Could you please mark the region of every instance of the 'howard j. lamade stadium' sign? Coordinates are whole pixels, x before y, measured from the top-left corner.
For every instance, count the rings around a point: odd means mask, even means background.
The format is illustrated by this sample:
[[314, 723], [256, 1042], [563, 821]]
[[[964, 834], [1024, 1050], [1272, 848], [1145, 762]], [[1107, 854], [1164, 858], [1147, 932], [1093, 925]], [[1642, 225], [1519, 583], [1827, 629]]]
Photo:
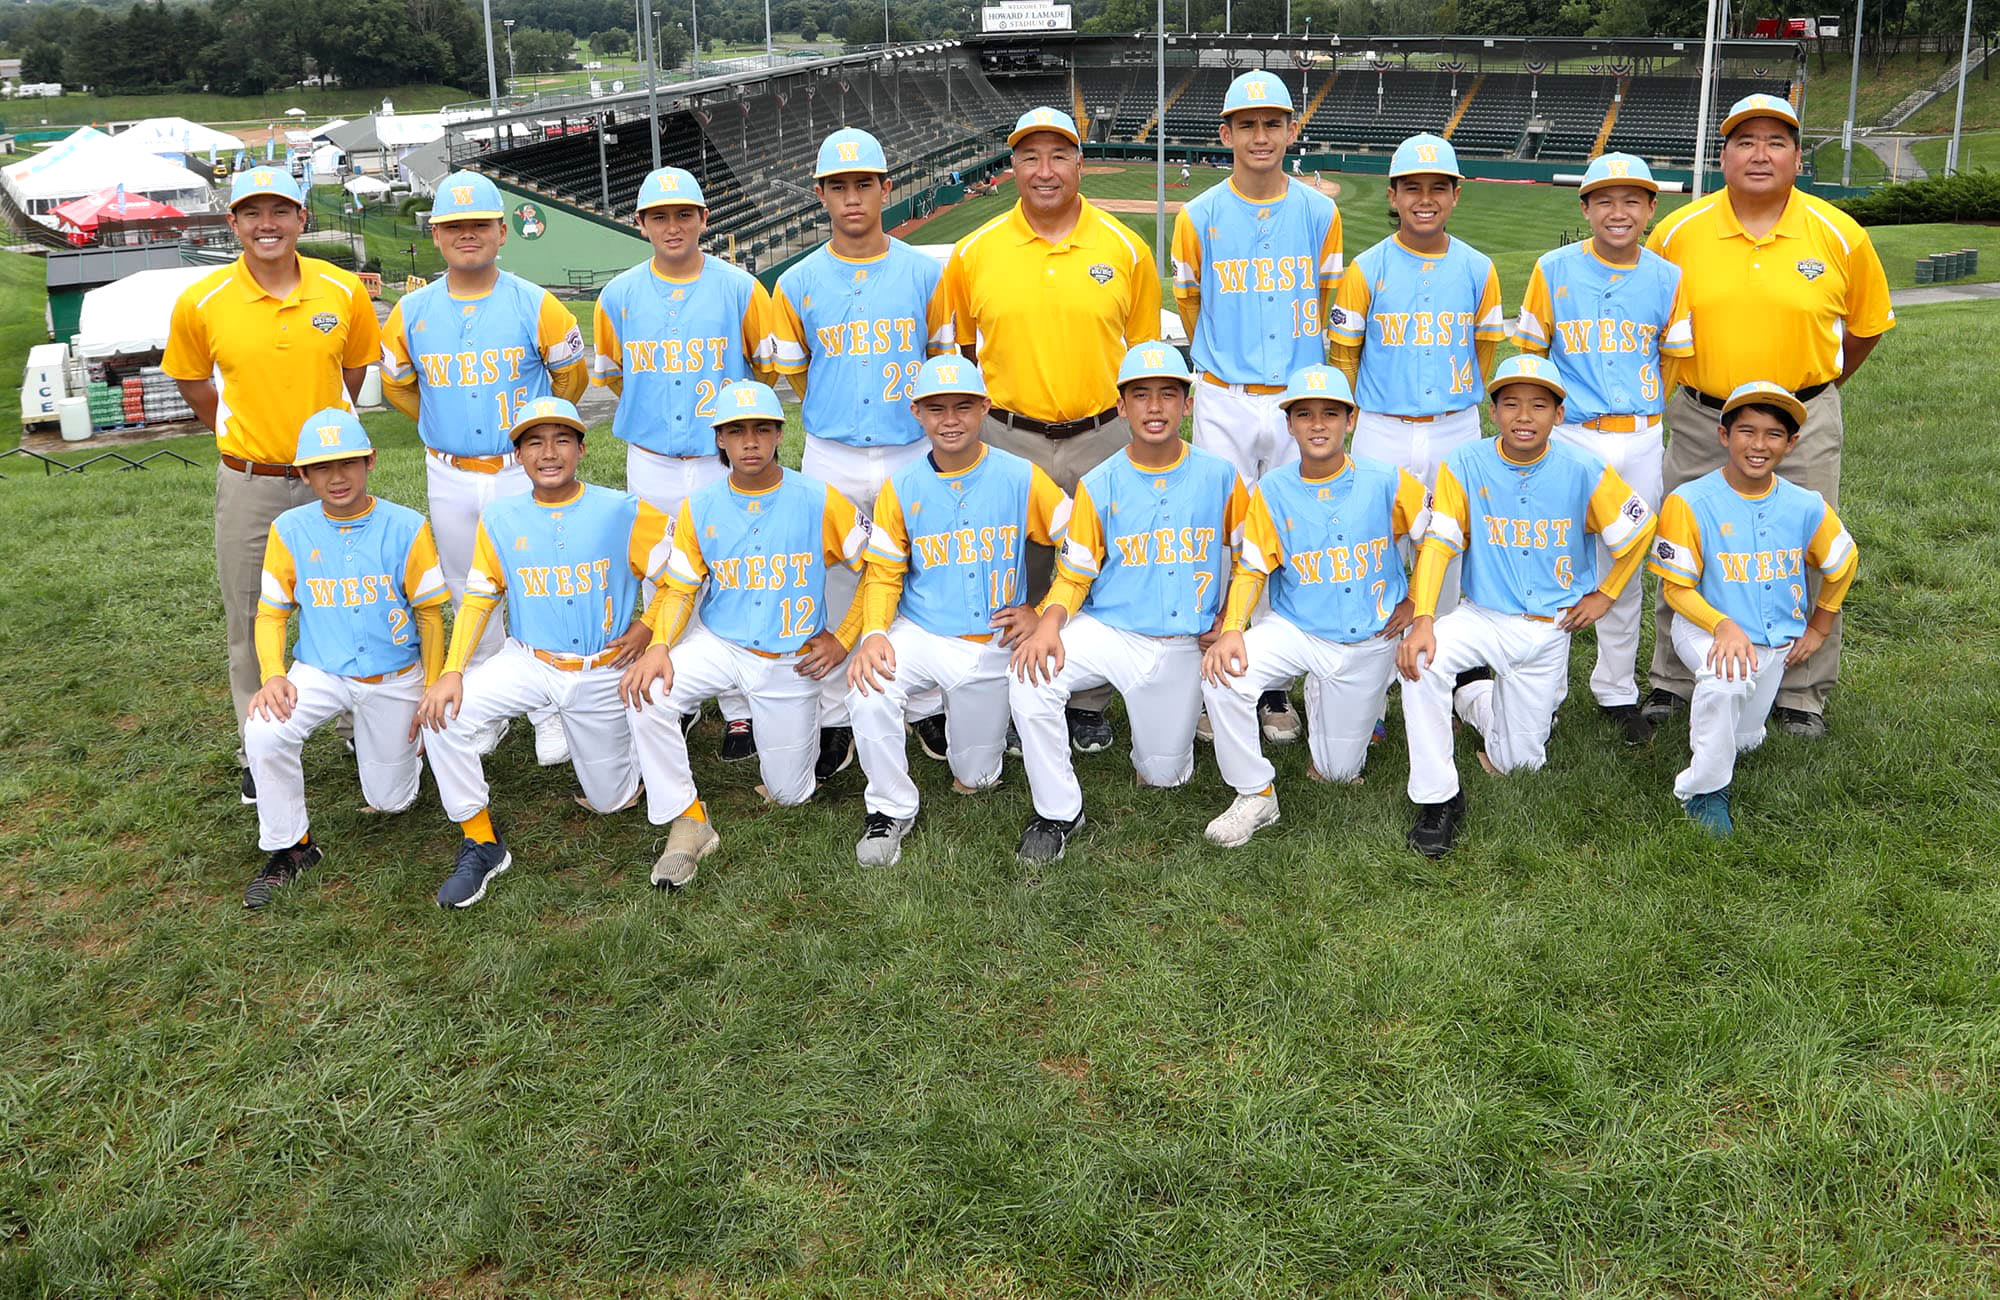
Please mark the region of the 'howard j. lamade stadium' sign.
[[982, 31], [989, 33], [1063, 31], [1072, 30], [1072, 8], [1069, 4], [1004, 3], [982, 7]]

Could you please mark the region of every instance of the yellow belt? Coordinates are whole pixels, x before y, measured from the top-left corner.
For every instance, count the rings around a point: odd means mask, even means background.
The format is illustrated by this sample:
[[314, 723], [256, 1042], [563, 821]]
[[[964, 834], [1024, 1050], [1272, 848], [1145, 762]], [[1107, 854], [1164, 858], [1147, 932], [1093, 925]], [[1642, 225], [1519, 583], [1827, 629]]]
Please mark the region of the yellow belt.
[[1238, 385], [1231, 384], [1205, 372], [1200, 372], [1200, 378], [1209, 385], [1225, 389], [1234, 389], [1238, 388], [1247, 393], [1255, 395], [1272, 395], [1281, 394], [1286, 391], [1286, 386], [1258, 383]]
[[580, 672], [598, 666], [601, 662], [614, 658], [614, 652], [607, 651], [591, 656], [580, 656], [560, 655], [534, 647], [528, 647], [531, 653], [539, 660], [561, 671], [568, 672]]
[[1580, 422], [1580, 427], [1593, 431], [1609, 433], [1628, 433], [1654, 430], [1662, 424], [1662, 417], [1655, 415], [1638, 416], [1634, 415], [1606, 415]]
[[480, 457], [462, 457], [427, 448], [428, 455], [463, 471], [488, 475], [499, 474], [516, 463], [516, 457], [510, 453]]

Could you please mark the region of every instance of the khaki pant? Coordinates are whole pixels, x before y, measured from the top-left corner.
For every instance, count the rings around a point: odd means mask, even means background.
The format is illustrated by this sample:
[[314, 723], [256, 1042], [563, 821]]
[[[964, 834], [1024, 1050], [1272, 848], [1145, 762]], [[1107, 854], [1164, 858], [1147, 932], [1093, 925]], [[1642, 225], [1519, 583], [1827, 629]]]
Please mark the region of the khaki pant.
[[259, 477], [218, 464], [214, 522], [216, 564], [224, 611], [229, 679], [239, 738], [239, 765], [243, 764], [241, 741], [248, 705], [262, 684], [254, 642], [254, 626], [261, 590], [261, 576], [270, 527], [278, 515], [291, 508], [315, 501], [315, 495], [302, 478]]
[[[1807, 417], [1799, 439], [1779, 470], [1783, 478], [1821, 493], [1837, 510], [1844, 433], [1839, 388], [1830, 386], [1806, 404]], [[1682, 387], [1669, 400], [1665, 413], [1669, 437], [1662, 466], [1666, 492], [1722, 466], [1726, 459], [1717, 434], [1719, 415], [1695, 400]], [[1821, 716], [1838, 675], [1842, 623], [1838, 618], [1821, 648], [1804, 663], [1786, 671], [1775, 704]], [[1673, 648], [1672, 614], [1662, 597], [1656, 600], [1654, 649], [1649, 673], [1651, 687], [1688, 700], [1694, 693], [1695, 680]], [[1816, 599], [1819, 582], [1816, 572], [1810, 579], [1811, 595]]]
[[[990, 445], [1020, 456], [1043, 469], [1066, 494], [1073, 495], [1082, 475], [1125, 447], [1130, 441], [1130, 423], [1121, 415], [1094, 430], [1070, 438], [1054, 439], [1007, 425], [989, 416], [982, 426], [982, 440]], [[1025, 548], [1025, 567], [1029, 604], [1038, 603], [1047, 593], [1052, 583], [1055, 555], [1052, 548], [1030, 541]], [[1071, 708], [1101, 712], [1110, 700], [1111, 688], [1107, 685], [1078, 690], [1070, 700]]]

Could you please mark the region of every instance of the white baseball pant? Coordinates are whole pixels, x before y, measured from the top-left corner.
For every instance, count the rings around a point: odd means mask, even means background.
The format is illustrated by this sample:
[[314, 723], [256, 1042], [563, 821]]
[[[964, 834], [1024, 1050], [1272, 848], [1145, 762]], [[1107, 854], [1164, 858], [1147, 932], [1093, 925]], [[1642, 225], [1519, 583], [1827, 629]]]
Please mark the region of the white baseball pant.
[[[805, 434], [801, 473], [831, 485], [862, 514], [872, 516], [874, 505], [888, 479], [903, 468], [923, 458], [931, 450], [927, 437], [901, 446], [854, 446]], [[837, 626], [846, 614], [862, 575], [838, 565], [826, 571], [823, 606], [829, 626]], [[845, 674], [836, 670], [820, 682], [819, 726], [828, 727], [850, 725]], [[923, 717], [939, 712], [940, 702], [934, 690], [911, 717]]]
[[1790, 643], [1774, 648], [1756, 647], [1758, 665], [1750, 678], [1732, 681], [1721, 679], [1707, 663], [1715, 638], [1685, 618], [1675, 617], [1671, 633], [1674, 649], [1694, 677], [1695, 687], [1690, 708], [1689, 728], [1691, 764], [1675, 777], [1674, 796], [1684, 801], [1696, 795], [1724, 789], [1732, 783], [1736, 754], [1757, 748], [1765, 740], [1767, 719], [1783, 682]]
[[[1593, 626], [1598, 650], [1590, 680], [1592, 695], [1601, 706], [1637, 704], [1639, 697], [1635, 671], [1641, 624], [1643, 582], [1635, 574], [1611, 609]], [[1650, 428], [1623, 433], [1595, 431], [1570, 422], [1556, 425], [1553, 438], [1602, 458], [1656, 512], [1662, 499], [1663, 426], [1658, 417], [1640, 417], [1654, 420]], [[1599, 574], [1608, 573], [1615, 560], [1600, 540], [1597, 545]]]
[[670, 651], [674, 679], [663, 700], [649, 696], [654, 705], [631, 716], [631, 728], [647, 787], [648, 818], [654, 825], [664, 825], [681, 816], [698, 799], [679, 719], [703, 701], [731, 692], [747, 699], [749, 715], [758, 740], [757, 755], [763, 783], [773, 802], [787, 806], [803, 803], [815, 792], [814, 766], [818, 755], [816, 707], [820, 683], [796, 672], [798, 655], [768, 657], [726, 641], [705, 628], [689, 627]]
[[1275, 613], [1244, 632], [1246, 671], [1242, 677], [1226, 677], [1222, 687], [1203, 680], [1201, 692], [1212, 729], [1217, 763], [1224, 782], [1241, 795], [1259, 794], [1272, 784], [1276, 770], [1262, 753], [1256, 706], [1260, 694], [1305, 675], [1307, 736], [1314, 767], [1328, 781], [1345, 782], [1358, 778], [1365, 763], [1375, 721], [1382, 716], [1399, 640], [1376, 637], [1348, 645], [1311, 635]]
[[[665, 456], [628, 443], [627, 454], [627, 490], [668, 517], [670, 529], [675, 526], [681, 504], [699, 490], [728, 476], [728, 469], [715, 454], [691, 457]], [[726, 720], [736, 721], [751, 717], [749, 704], [733, 691], [718, 698], [718, 708]], [[649, 582], [644, 585], [643, 599], [648, 607], [655, 595], [655, 585]], [[698, 605], [689, 622], [690, 630], [701, 625]]]
[[569, 740], [572, 768], [592, 809], [601, 813], [623, 808], [637, 793], [639, 777], [624, 706], [616, 694], [622, 669], [592, 666], [572, 671], [543, 662], [520, 642], [510, 637], [492, 658], [464, 673], [461, 708], [444, 730], [425, 732], [426, 750], [446, 815], [460, 823], [489, 806], [490, 794], [474, 739], [478, 730], [506, 719], [549, 709], [559, 716]]
[[[1438, 467], [1452, 450], [1481, 437], [1480, 409], [1477, 405], [1425, 421], [1361, 411], [1349, 444], [1353, 455], [1406, 469], [1423, 484], [1427, 492], [1435, 488]], [[1454, 556], [1449, 563], [1441, 588], [1436, 613], [1440, 616], [1451, 611], [1459, 602], [1462, 556]], [[1414, 559], [1415, 542], [1398, 543], [1407, 568]]]
[[282, 722], [251, 716], [245, 726], [245, 748], [258, 796], [259, 848], [270, 852], [297, 844], [309, 831], [301, 751], [309, 735], [320, 726], [346, 712], [353, 716], [357, 769], [364, 798], [371, 807], [390, 813], [404, 812], [417, 798], [422, 762], [420, 745], [408, 737], [411, 723], [425, 688], [420, 664], [376, 682], [336, 676], [303, 662], [294, 662], [286, 674], [298, 694], [290, 716]]
[[[451, 593], [454, 613], [462, 606], [481, 513], [493, 501], [531, 492], [532, 484], [516, 460], [509, 454], [506, 466], [497, 473], [485, 474], [459, 468], [428, 449], [425, 457], [428, 511], [443, 576]], [[493, 612], [469, 661], [473, 666], [483, 662], [500, 648], [506, 637], [504, 605]]]
[[1204, 375], [1198, 384], [1192, 419], [1192, 444], [1224, 457], [1235, 467], [1247, 487], [1253, 487], [1265, 473], [1299, 459], [1297, 444], [1289, 432], [1286, 413], [1278, 406], [1282, 393], [1252, 393], [1243, 385], [1223, 385]]
[[1569, 634], [1553, 623], [1497, 612], [1464, 601], [1454, 610], [1435, 621], [1436, 653], [1415, 683], [1402, 678], [1403, 714], [1410, 752], [1409, 799], [1421, 805], [1448, 801], [1460, 790], [1451, 726], [1456, 675], [1481, 665], [1493, 669], [1494, 679], [1470, 683], [1457, 697], [1458, 716], [1480, 733], [1489, 762], [1501, 773], [1542, 767], [1554, 714], [1567, 689]]
[[947, 761], [955, 779], [969, 789], [982, 789], [999, 783], [1008, 717], [1008, 651], [996, 639], [983, 642], [931, 633], [907, 618], [898, 617], [886, 632], [895, 655], [894, 678], [878, 691], [848, 690], [847, 703], [859, 757], [868, 780], [864, 798], [867, 810], [898, 818], [915, 817], [919, 804], [919, 790], [909, 776], [905, 719], [919, 716], [911, 702], [920, 697], [937, 698], [941, 693], [947, 728]]
[[1131, 759], [1142, 783], [1152, 787], [1173, 787], [1183, 784], [1192, 776], [1194, 734], [1200, 702], [1200, 651], [1194, 636], [1154, 637], [1115, 628], [1084, 612], [1061, 629], [1066, 661], [1052, 682], [1029, 684], [1009, 673], [1009, 705], [1020, 739], [1036, 815], [1067, 823], [1082, 812], [1082, 791], [1074, 773], [1064, 708], [1074, 692], [1104, 686], [1115, 688], [1124, 699], [1132, 738]]

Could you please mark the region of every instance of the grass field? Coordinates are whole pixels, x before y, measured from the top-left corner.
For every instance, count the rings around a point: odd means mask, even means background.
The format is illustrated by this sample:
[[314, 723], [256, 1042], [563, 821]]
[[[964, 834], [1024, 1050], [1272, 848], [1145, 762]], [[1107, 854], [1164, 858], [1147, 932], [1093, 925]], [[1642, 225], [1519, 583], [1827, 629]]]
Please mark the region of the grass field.
[[[209, 536], [210, 473], [178, 470], [6, 481], [0, 745], [0, 1295], [403, 1296], [1961, 1296], [2000, 1293], [1995, 810], [2000, 804], [2000, 602], [1978, 578], [2000, 564], [1983, 505], [2000, 491], [2000, 450], [1963, 416], [1985, 406], [2000, 307], [1915, 307], [1849, 390], [1845, 515], [1864, 551], [1830, 740], [1771, 740], [1738, 774], [1739, 838], [1716, 845], [1690, 831], [1667, 793], [1686, 741], [1678, 723], [1636, 754], [1619, 749], [1578, 684], [1541, 774], [1498, 781], [1461, 756], [1473, 813], [1460, 852], [1436, 865], [1406, 853], [1400, 723], [1356, 790], [1311, 784], [1298, 746], [1277, 753], [1286, 819], [1248, 852], [1218, 854], [1198, 834], [1227, 800], [1205, 750], [1185, 790], [1138, 790], [1118, 749], [1079, 761], [1092, 824], [1062, 865], [1026, 876], [1010, 856], [1027, 803], [1017, 762], [995, 795], [961, 800], [919, 755], [926, 811], [898, 869], [857, 870], [858, 770], [799, 810], [761, 809], [753, 771], [713, 763], [713, 720], [692, 747], [725, 844], [682, 896], [645, 887], [658, 838], [636, 813], [588, 817], [518, 729], [488, 767], [518, 864], [474, 913], [445, 916], [429, 904], [457, 840], [430, 798], [400, 818], [363, 817], [351, 763], [324, 734], [306, 760], [325, 866], [266, 913], [246, 918], [238, 894], [256, 861], [252, 815], [237, 803]], [[372, 415], [384, 495], [421, 504], [421, 468], [407, 420]], [[599, 429], [585, 472], [618, 484], [623, 456]]]
[[297, 107], [307, 110], [306, 122], [316, 124], [329, 118], [362, 115], [376, 111], [385, 97], [393, 101], [399, 112], [423, 112], [477, 97], [461, 89], [435, 85], [410, 85], [376, 90], [360, 90], [296, 88], [258, 96], [231, 96], [201, 93], [102, 96], [75, 94], [52, 99], [24, 100], [7, 105], [4, 114], [5, 125], [18, 130], [41, 125], [86, 125], [175, 115], [210, 125], [261, 125], [284, 121], [286, 108]]

